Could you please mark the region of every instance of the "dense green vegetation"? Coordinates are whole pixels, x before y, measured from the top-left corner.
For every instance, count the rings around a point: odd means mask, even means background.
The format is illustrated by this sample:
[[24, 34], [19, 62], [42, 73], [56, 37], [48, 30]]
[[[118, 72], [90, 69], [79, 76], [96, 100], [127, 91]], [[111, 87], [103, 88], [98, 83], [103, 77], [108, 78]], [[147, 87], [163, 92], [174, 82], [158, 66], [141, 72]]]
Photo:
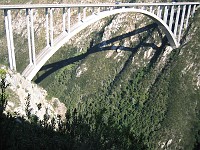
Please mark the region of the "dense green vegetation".
[[[124, 127], [132, 135], [138, 139], [141, 139], [148, 149], [159, 149], [163, 147], [171, 149], [194, 149], [199, 137], [198, 133], [199, 129], [199, 96], [200, 91], [196, 86], [196, 79], [195, 70], [199, 70], [198, 34], [199, 36], [198, 21], [195, 21], [189, 33], [194, 34], [191, 40], [178, 49], [174, 49], [165, 65], [161, 69], [159, 66], [162, 56], [165, 51], [166, 43], [166, 38], [162, 38], [162, 45], [158, 47], [150, 42], [154, 40], [159, 40], [158, 37], [152, 39], [153, 35], [160, 32], [156, 26], [149, 26], [149, 32], [143, 32], [139, 34], [139, 44], [136, 42], [131, 43], [131, 51], [124, 51], [124, 56], [120, 64], [113, 58], [117, 55], [116, 51], [110, 60], [105, 58], [106, 52], [98, 50], [98, 43], [101, 36], [101, 32], [93, 35], [92, 41], [97, 41], [96, 45], [88, 46], [87, 52], [77, 56], [77, 60], [73, 63], [69, 63], [57, 72], [42, 80], [41, 84], [49, 91], [49, 95], [58, 97], [65, 102], [67, 107], [72, 110], [76, 108], [78, 113], [84, 115], [85, 120], [94, 120], [96, 112], [103, 111], [102, 117], [105, 124], [109, 124], [109, 119], [112, 118], [112, 124], [118, 130], [123, 132]], [[151, 46], [155, 51], [154, 55], [148, 63], [139, 67], [135, 66], [132, 62], [133, 58], [143, 59], [144, 50]], [[84, 64], [87, 66], [87, 71], [79, 77], [76, 77], [77, 70]], [[119, 37], [120, 44], [124, 45], [125, 39]], [[191, 63], [195, 63], [188, 71], [187, 69]], [[58, 58], [61, 54], [57, 54], [54, 58]], [[198, 20], [199, 16], [198, 14], [194, 20]], [[116, 36], [111, 41], [116, 39], [117, 35], [113, 35]], [[71, 48], [67, 49], [68, 54]], [[190, 32], [195, 29], [195, 33]], [[66, 62], [71, 59], [66, 58]], [[77, 48], [72, 46], [73, 50]], [[121, 37], [125, 37], [122, 33]], [[62, 51], [63, 55], [65, 50]], [[65, 53], [69, 58], [69, 55]], [[130, 37], [135, 35], [130, 35]]]
[[[47, 89], [50, 97], [58, 97], [61, 101], [65, 103], [68, 109], [65, 120], [61, 120], [59, 115], [57, 118], [50, 119], [46, 113], [43, 120], [39, 121], [36, 116], [30, 114], [29, 109], [29, 99], [27, 96], [26, 110], [27, 120], [18, 116], [4, 115], [1, 113], [1, 147], [8, 149], [28, 149], [33, 147], [36, 149], [153, 149], [177, 149], [196, 150], [200, 148], [200, 88], [196, 86], [199, 79], [200, 61], [199, 43], [200, 39], [200, 25], [199, 23], [200, 15], [199, 10], [186, 32], [187, 36], [183, 38], [181, 47], [172, 51], [164, 63], [163, 59], [168, 44], [166, 39], [159, 28], [148, 20], [144, 23], [141, 21], [135, 24], [136, 29], [127, 33], [127, 26], [118, 28], [118, 32], [113, 33], [110, 39], [103, 41], [104, 34], [106, 29], [117, 16], [113, 16], [104, 20], [104, 24], [100, 31], [95, 31], [88, 35], [82, 42], [83, 44], [79, 45], [72, 40], [71, 44], [66, 45], [59, 50], [47, 63], [36, 76], [35, 82]], [[4, 110], [6, 104], [5, 83], [1, 79], [1, 110]], [[150, 49], [153, 51], [153, 56], [148, 59], [144, 58], [145, 53]], [[108, 58], [106, 57], [109, 51], [112, 55]], [[87, 33], [87, 29], [79, 34]], [[129, 13], [130, 18], [135, 16]], [[57, 122], [58, 128], [54, 127]], [[126, 21], [124, 25], [129, 24]], [[130, 40], [134, 38], [138, 40]], [[77, 74], [81, 71], [81, 75]]]
[[0, 114], [0, 149], [40, 149], [88, 149], [86, 150], [93, 149], [144, 149], [147, 147], [142, 143], [142, 139], [137, 138], [132, 134], [130, 133], [129, 128], [122, 128], [120, 131], [113, 123], [113, 118], [109, 117], [106, 123], [103, 117], [105, 113], [104, 110], [100, 110], [90, 113], [91, 116], [89, 117], [77, 112], [76, 107], [71, 113], [69, 109], [65, 116], [65, 120], [61, 120], [61, 116], [59, 115], [54, 118], [49, 118], [48, 113], [45, 114], [43, 120], [38, 120], [37, 116], [30, 113], [30, 95], [27, 96], [25, 110], [27, 115], [22, 117], [20, 116], [8, 114], [7, 115], [3, 114], [3, 109], [4, 111], [7, 103], [6, 90], [8, 85], [5, 81], [5, 77], [2, 76], [0, 85], [1, 89], [0, 106], [1, 111]]

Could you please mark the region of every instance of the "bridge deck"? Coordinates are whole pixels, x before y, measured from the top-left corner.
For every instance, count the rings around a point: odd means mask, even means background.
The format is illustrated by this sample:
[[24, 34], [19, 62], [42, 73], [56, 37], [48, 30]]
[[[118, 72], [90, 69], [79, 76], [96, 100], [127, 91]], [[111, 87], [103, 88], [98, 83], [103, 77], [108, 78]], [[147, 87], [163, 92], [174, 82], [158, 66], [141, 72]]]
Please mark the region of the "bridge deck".
[[0, 9], [29, 9], [48, 8], [55, 8], [72, 7], [117, 7], [126, 7], [143, 6], [164, 6], [181, 5], [199, 5], [200, 3], [200, 2], [175, 2], [177, 3], [171, 2], [173, 3], [120, 3], [118, 4], [112, 3], [94, 4], [30, 4], [12, 5], [0, 5]]

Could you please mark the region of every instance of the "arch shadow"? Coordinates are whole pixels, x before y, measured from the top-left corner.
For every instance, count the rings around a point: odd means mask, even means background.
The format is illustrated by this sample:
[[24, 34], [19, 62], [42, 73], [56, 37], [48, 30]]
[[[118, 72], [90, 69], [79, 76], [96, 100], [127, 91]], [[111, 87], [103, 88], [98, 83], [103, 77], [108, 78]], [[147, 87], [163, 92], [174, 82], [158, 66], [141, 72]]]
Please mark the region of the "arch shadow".
[[28, 80], [32, 80], [33, 78], [42, 67], [53, 54], [62, 46], [72, 37], [93, 23], [99, 20], [109, 16], [121, 13], [127, 13], [131, 12], [135, 13], [139, 13], [147, 16], [156, 22], [162, 29], [166, 36], [169, 42], [172, 47], [178, 47], [179, 44], [177, 42], [174, 35], [167, 24], [160, 18], [154, 14], [145, 10], [132, 8], [127, 8], [123, 9], [117, 9], [110, 11], [104, 11], [94, 15], [89, 16], [83, 21], [85, 22], [80, 22], [73, 26], [69, 35], [67, 32], [64, 32], [57, 37], [54, 41], [54, 46], [50, 47], [45, 47], [36, 58], [37, 62], [36, 66], [29, 64], [23, 72], [22, 75], [28, 79]]
[[[154, 23], [141, 28], [140, 28], [125, 34], [120, 35], [108, 40], [102, 42], [93, 46], [93, 41], [91, 41], [90, 46], [87, 51], [87, 52], [77, 56], [62, 60], [49, 64], [46, 65], [41, 68], [39, 72], [46, 70], [42, 75], [38, 76], [36, 74], [37, 78], [33, 81], [38, 84], [46, 78], [53, 73], [66, 66], [74, 63], [84, 59], [85, 58], [89, 55], [95, 53], [103, 51], [111, 50], [115, 50], [116, 51], [117, 49], [125, 51], [130, 51], [132, 52], [131, 56], [135, 54], [139, 48], [144, 47], [150, 47], [156, 50], [159, 50], [160, 47], [158, 47], [153, 43], [145, 43], [145, 41], [149, 36], [144, 38], [134, 47], [115, 46], [105, 46], [112, 43], [118, 41], [125, 39], [125, 38], [133, 36], [147, 31], [149, 34], [153, 32], [158, 26], [156, 23]], [[167, 41], [167, 40], [165, 37], [166, 40], [165, 45]], [[151, 29], [151, 32], [148, 32], [150, 31]]]

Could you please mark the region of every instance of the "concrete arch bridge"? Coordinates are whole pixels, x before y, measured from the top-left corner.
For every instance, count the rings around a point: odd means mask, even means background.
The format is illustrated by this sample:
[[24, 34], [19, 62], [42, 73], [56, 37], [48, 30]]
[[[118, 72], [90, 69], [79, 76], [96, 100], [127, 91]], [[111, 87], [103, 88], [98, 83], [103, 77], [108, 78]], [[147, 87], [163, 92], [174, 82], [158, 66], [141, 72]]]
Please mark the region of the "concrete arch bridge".
[[[19, 10], [21, 9], [25, 11], [26, 17], [27, 36], [29, 56], [30, 63], [25, 69], [22, 74], [26, 78], [31, 81], [33, 78], [41, 68], [54, 53], [61, 47], [66, 43], [75, 35], [88, 26], [97, 21], [108, 16], [116, 14], [129, 12], [140, 13], [145, 15], [153, 19], [163, 30], [166, 35], [169, 42], [172, 47], [175, 48], [179, 47], [181, 38], [183, 34], [183, 29], [188, 27], [188, 20], [192, 17], [199, 6], [200, 2], [179, 2], [175, 3], [174, 2], [170, 3], [119, 3], [97, 4], [35, 4], [13, 5], [0, 5], [0, 10], [4, 10], [4, 18], [6, 34], [8, 51], [10, 70], [16, 70], [15, 49], [13, 37], [12, 22], [12, 11]], [[45, 9], [45, 20], [46, 40], [46, 44], [37, 56], [35, 53], [34, 22], [34, 11], [37, 9]], [[54, 37], [54, 29], [53, 18], [54, 14], [53, 9], [62, 9], [62, 33], [56, 37]], [[78, 10], [77, 17], [77, 23], [72, 26], [72, 12], [73, 8]], [[89, 9], [92, 10], [91, 13], [87, 13]]]

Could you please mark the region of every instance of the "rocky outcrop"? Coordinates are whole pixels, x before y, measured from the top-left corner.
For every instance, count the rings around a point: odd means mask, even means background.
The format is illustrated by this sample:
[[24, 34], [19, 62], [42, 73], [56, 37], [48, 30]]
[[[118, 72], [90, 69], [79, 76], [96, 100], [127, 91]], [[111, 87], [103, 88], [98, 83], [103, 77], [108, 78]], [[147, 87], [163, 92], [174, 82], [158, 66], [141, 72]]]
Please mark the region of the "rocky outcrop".
[[7, 69], [6, 80], [9, 85], [9, 89], [8, 87], [9, 92], [8, 103], [6, 108], [6, 112], [14, 113], [19, 115], [22, 116], [26, 116], [26, 112], [25, 111], [27, 104], [27, 98], [29, 94], [30, 96], [30, 104], [29, 109], [31, 113], [31, 114], [36, 115], [41, 121], [43, 118], [44, 114], [46, 114], [46, 113], [51, 117], [55, 116], [60, 115], [63, 117], [65, 116], [66, 108], [64, 104], [59, 101], [59, 99], [55, 98], [47, 99], [47, 91], [35, 84], [29, 81], [28, 81], [18, 73], [15, 73]]

